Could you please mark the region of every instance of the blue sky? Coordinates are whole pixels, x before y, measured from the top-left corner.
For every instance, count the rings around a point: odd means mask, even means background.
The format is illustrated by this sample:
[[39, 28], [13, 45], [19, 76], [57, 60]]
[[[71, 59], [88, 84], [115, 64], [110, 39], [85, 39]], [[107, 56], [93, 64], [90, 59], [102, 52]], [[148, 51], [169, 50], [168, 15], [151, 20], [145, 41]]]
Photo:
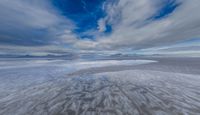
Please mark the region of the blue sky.
[[[61, 52], [118, 52], [122, 51], [126, 52], [135, 51], [142, 51], [146, 49], [155, 49], [152, 51], [156, 51], [161, 47], [172, 46], [169, 51], [172, 51], [175, 45], [181, 42], [189, 44], [188, 51], [193, 51], [194, 49], [193, 45], [198, 49], [199, 45], [189, 41], [199, 41], [200, 35], [200, 15], [198, 12], [200, 9], [200, 0], [142, 0], [64, 0], [13, 0], [15, 1], [7, 0], [0, 0], [0, 54], [7, 54], [15, 52], [20, 53], [38, 53]], [[176, 51], [177, 47], [173, 50]]]
[[104, 18], [106, 16], [106, 12], [102, 9], [103, 5], [105, 2], [105, 0], [56, 0], [58, 1], [53, 0], [53, 4], [59, 11], [60, 9], [61, 14], [67, 18], [71, 19], [75, 24], [76, 26], [76, 28], [72, 30], [77, 36], [78, 39], [95, 39], [95, 35], [93, 35], [89, 33], [86, 32], [89, 31], [97, 31], [98, 29], [98, 23], [97, 23], [100, 18]]

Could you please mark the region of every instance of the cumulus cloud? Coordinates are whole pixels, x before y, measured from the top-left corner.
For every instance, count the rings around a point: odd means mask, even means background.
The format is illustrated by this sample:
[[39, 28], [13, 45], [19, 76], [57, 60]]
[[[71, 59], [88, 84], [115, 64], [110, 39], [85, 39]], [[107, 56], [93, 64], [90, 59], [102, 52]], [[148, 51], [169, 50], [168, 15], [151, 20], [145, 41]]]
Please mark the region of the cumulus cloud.
[[106, 31], [106, 23], [104, 19], [100, 19], [98, 22], [98, 26], [99, 32], [103, 32]]
[[[105, 18], [107, 22], [113, 24], [113, 33], [109, 36], [105, 37], [101, 37], [98, 39], [98, 43], [95, 47], [102, 47], [114, 49], [125, 47], [136, 49], [166, 45], [181, 41], [187, 40], [192, 38], [196, 38], [200, 37], [200, 17], [199, 13], [200, 0], [177, 0], [176, 2], [181, 5], [175, 9], [172, 13], [158, 20], [148, 19], [160, 10], [162, 3], [158, 0], [139, 0], [141, 1], [135, 0], [120, 0], [119, 2], [108, 6], [107, 11], [108, 16]], [[117, 23], [116, 20], [114, 20], [117, 19]]]
[[[22, 48], [35, 52], [48, 47], [55, 50], [70, 49], [73, 51], [92, 51], [103, 51], [107, 52], [108, 50], [117, 51], [123, 49], [139, 50], [154, 47], [160, 47], [191, 39], [200, 37], [200, 1], [198, 0], [122, 0], [110, 0], [103, 3], [102, 9], [106, 14], [96, 22], [97, 28], [88, 31], [84, 31], [84, 35], [90, 35], [94, 36], [94, 39], [84, 39], [79, 39], [76, 31], [76, 22], [70, 19], [53, 6], [49, 0], [0, 0], [0, 41], [1, 49], [6, 49], [11, 50], [17, 47], [21, 52]], [[178, 4], [176, 8], [167, 15], [163, 15], [156, 19], [155, 16], [159, 15], [165, 6], [167, 1], [172, 5]], [[107, 29], [107, 25], [111, 26], [112, 31], [108, 34], [105, 33]], [[190, 48], [194, 49], [193, 45], [187, 47]], [[92, 18], [94, 18], [96, 14], [92, 14]], [[83, 25], [86, 26], [91, 28], [90, 25]], [[84, 3], [85, 8], [87, 4]], [[77, 21], [79, 18], [75, 17]], [[169, 10], [168, 8], [163, 10]], [[81, 30], [80, 26], [78, 30]], [[42, 51], [47, 51], [46, 49]], [[79, 11], [74, 9], [72, 10]], [[94, 23], [93, 19], [92, 23]]]
[[[36, 45], [45, 45], [52, 44], [60, 42], [60, 37], [63, 41], [63, 37], [67, 36], [71, 44], [72, 34], [68, 32], [68, 33], [65, 31], [70, 31], [73, 27], [74, 26], [72, 22], [66, 18], [65, 18], [58, 13], [55, 9], [49, 2], [48, 0], [12, 0], [14, 1], [6, 0], [1, 0], [0, 3], [0, 34], [1, 40], [0, 42], [6, 44], [25, 45], [29, 46]], [[67, 39], [65, 42], [69, 42], [67, 38], [64, 39]]]

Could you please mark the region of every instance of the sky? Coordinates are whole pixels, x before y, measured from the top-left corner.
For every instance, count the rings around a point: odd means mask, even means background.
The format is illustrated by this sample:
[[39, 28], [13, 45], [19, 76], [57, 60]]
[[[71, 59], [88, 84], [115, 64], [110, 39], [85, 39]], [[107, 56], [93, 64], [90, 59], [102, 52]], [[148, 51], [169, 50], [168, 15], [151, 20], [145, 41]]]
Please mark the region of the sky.
[[111, 53], [129, 53], [154, 54], [158, 53], [161, 54], [175, 54], [184, 53], [193, 54], [200, 53], [200, 0], [0, 0], [0, 54], [34, 54], [43, 55], [51, 53], [60, 54], [70, 52], [74, 52], [78, 53], [82, 52]]

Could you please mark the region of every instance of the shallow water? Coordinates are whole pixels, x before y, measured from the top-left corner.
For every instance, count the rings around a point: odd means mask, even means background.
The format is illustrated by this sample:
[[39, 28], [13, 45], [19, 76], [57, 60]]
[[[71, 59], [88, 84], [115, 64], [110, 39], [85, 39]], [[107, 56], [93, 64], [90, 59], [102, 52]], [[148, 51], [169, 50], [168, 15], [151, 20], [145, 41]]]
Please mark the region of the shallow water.
[[[162, 68], [151, 70], [141, 69], [141, 67], [135, 69], [131, 68], [121, 71], [109, 71], [109, 67], [105, 67], [106, 69], [99, 68], [101, 71], [97, 68], [93, 69], [87, 69], [75, 71], [76, 74], [65, 74], [65, 69], [61, 68], [57, 68], [55, 71], [51, 71], [52, 68], [48, 68], [49, 66], [38, 68], [26, 68], [26, 72], [32, 75], [46, 76], [42, 79], [37, 79], [32, 85], [17, 85], [13, 90], [9, 89], [5, 90], [1, 89], [0, 106], [0, 114], [3, 115], [98, 115], [96, 114], [103, 115], [199, 115], [200, 111], [200, 75], [196, 74], [189, 74], [172, 71], [160, 71]], [[19, 77], [21, 81], [12, 83], [19, 83], [24, 84], [22, 79], [22, 78], [28, 82], [28, 80], [21, 76], [25, 76], [28, 74], [19, 74], [21, 70], [15, 70], [14, 68], [12, 76], [16, 76], [17, 72]], [[4, 73], [0, 75], [7, 75], [4, 68]], [[95, 70], [92, 73], [86, 72], [91, 70]], [[47, 81], [48, 75], [54, 75], [50, 77]], [[38, 80], [44, 82], [37, 82]], [[30, 81], [35, 79], [31, 78]], [[125, 66], [121, 66], [122, 69]], [[175, 69], [181, 69], [182, 67]], [[41, 74], [36, 74], [38, 72]]]

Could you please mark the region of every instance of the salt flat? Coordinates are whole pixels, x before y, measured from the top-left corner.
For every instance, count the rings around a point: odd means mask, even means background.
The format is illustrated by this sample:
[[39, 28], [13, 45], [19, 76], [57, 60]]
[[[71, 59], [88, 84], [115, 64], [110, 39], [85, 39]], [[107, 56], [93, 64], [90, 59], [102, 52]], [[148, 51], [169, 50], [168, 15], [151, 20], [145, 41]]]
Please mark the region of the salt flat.
[[196, 58], [149, 58], [147, 59], [121, 60], [78, 61], [54, 60], [42, 60], [14, 61], [2, 61], [0, 69], [0, 115], [98, 115], [96, 114], [103, 115], [198, 115], [200, 112], [200, 74], [198, 70], [200, 69], [200, 59]]

